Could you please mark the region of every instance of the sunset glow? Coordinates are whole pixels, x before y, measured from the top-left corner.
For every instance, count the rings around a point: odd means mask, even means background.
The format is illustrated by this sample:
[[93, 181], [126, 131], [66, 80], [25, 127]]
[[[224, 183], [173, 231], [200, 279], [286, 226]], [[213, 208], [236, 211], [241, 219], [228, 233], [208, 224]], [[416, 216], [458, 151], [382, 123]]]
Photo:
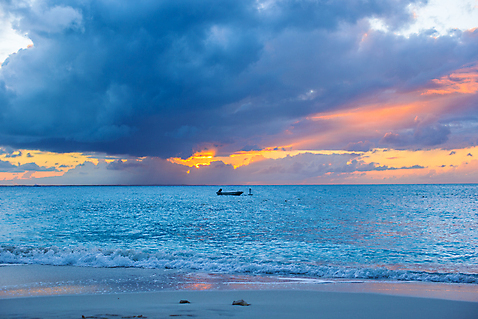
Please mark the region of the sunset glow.
[[461, 69], [456, 72], [444, 77], [439, 79], [435, 79], [431, 81], [438, 88], [427, 90], [421, 94], [423, 95], [438, 94], [444, 95], [445, 94], [459, 93], [466, 94], [473, 94], [478, 92], [478, 67], [474, 66], [469, 68]]
[[231, 165], [235, 168], [250, 165], [250, 164], [268, 159], [280, 159], [288, 156], [291, 157], [304, 153], [317, 154], [349, 154], [355, 152], [327, 150], [316, 151], [318, 150], [292, 150], [292, 146], [268, 148], [258, 151], [242, 151], [236, 152], [227, 156], [215, 156], [213, 152], [207, 152], [209, 151], [195, 153], [194, 155], [186, 159], [176, 158], [167, 159], [172, 163], [180, 164], [186, 166], [199, 168], [202, 166], [208, 166], [213, 162], [222, 162], [225, 164]]

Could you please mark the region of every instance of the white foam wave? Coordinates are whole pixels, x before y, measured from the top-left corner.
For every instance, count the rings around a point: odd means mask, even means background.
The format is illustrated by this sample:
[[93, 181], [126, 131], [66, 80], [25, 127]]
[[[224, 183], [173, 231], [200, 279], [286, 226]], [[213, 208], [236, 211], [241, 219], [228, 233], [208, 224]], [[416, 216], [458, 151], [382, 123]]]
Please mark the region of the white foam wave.
[[0, 264], [24, 264], [65, 265], [87, 267], [110, 268], [124, 267], [166, 269], [173, 269], [189, 271], [204, 271], [217, 273], [236, 274], [278, 275], [285, 276], [294, 275], [321, 278], [365, 279], [411, 281], [417, 281], [478, 284], [478, 275], [461, 273], [435, 273], [421, 271], [399, 270], [394, 270], [383, 267], [366, 267], [330, 266], [294, 263], [283, 263], [272, 261], [245, 262], [233, 257], [225, 258], [207, 256], [185, 252], [168, 253], [164, 252], [145, 252], [136, 250], [89, 248], [62, 248], [56, 247], [42, 248], [5, 246], [0, 248]]

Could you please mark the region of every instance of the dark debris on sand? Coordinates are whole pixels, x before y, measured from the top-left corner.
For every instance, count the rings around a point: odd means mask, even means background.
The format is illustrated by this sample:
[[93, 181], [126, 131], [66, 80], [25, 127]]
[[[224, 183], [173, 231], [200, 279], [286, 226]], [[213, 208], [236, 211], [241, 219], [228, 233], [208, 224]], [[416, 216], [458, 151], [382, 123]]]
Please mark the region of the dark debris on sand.
[[241, 300], [233, 301], [232, 305], [248, 306], [251, 305], [242, 299], [239, 299]]

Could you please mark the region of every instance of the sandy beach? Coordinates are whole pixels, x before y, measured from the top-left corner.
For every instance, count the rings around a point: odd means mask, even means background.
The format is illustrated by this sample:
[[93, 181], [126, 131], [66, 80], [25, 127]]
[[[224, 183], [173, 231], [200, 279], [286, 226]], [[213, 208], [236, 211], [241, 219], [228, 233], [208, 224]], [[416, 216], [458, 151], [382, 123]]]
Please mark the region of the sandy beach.
[[[288, 290], [245, 290], [241, 291], [174, 291], [147, 293], [53, 296], [6, 299], [0, 300], [1, 318], [151, 318], [191, 317], [198, 318], [337, 318], [462, 318], [476, 319], [478, 313], [478, 303], [437, 299], [385, 295], [366, 293], [350, 293]], [[232, 301], [244, 298], [251, 306], [233, 306]], [[188, 300], [190, 304], [181, 304], [179, 300]]]
[[[303, 278], [295, 278], [272, 276], [243, 276], [184, 273], [151, 269], [139, 269], [117, 268], [112, 269], [63, 266], [22, 265], [0, 267], [0, 318], [163, 318], [182, 317], [205, 318], [425, 318], [466, 318], [473, 319], [478, 317], [478, 289], [476, 285], [409, 282], [364, 281], [332, 281]], [[232, 305], [233, 301], [242, 300], [248, 302], [249, 306]], [[185, 299], [190, 303], [179, 303]]]

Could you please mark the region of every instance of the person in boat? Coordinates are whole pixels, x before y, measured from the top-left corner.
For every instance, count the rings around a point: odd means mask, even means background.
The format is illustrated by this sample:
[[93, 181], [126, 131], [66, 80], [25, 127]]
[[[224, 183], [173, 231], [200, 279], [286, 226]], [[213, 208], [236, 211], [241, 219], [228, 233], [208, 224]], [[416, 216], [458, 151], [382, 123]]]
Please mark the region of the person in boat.
[[217, 193], [221, 193], [222, 192], [222, 188], [220, 188]]

